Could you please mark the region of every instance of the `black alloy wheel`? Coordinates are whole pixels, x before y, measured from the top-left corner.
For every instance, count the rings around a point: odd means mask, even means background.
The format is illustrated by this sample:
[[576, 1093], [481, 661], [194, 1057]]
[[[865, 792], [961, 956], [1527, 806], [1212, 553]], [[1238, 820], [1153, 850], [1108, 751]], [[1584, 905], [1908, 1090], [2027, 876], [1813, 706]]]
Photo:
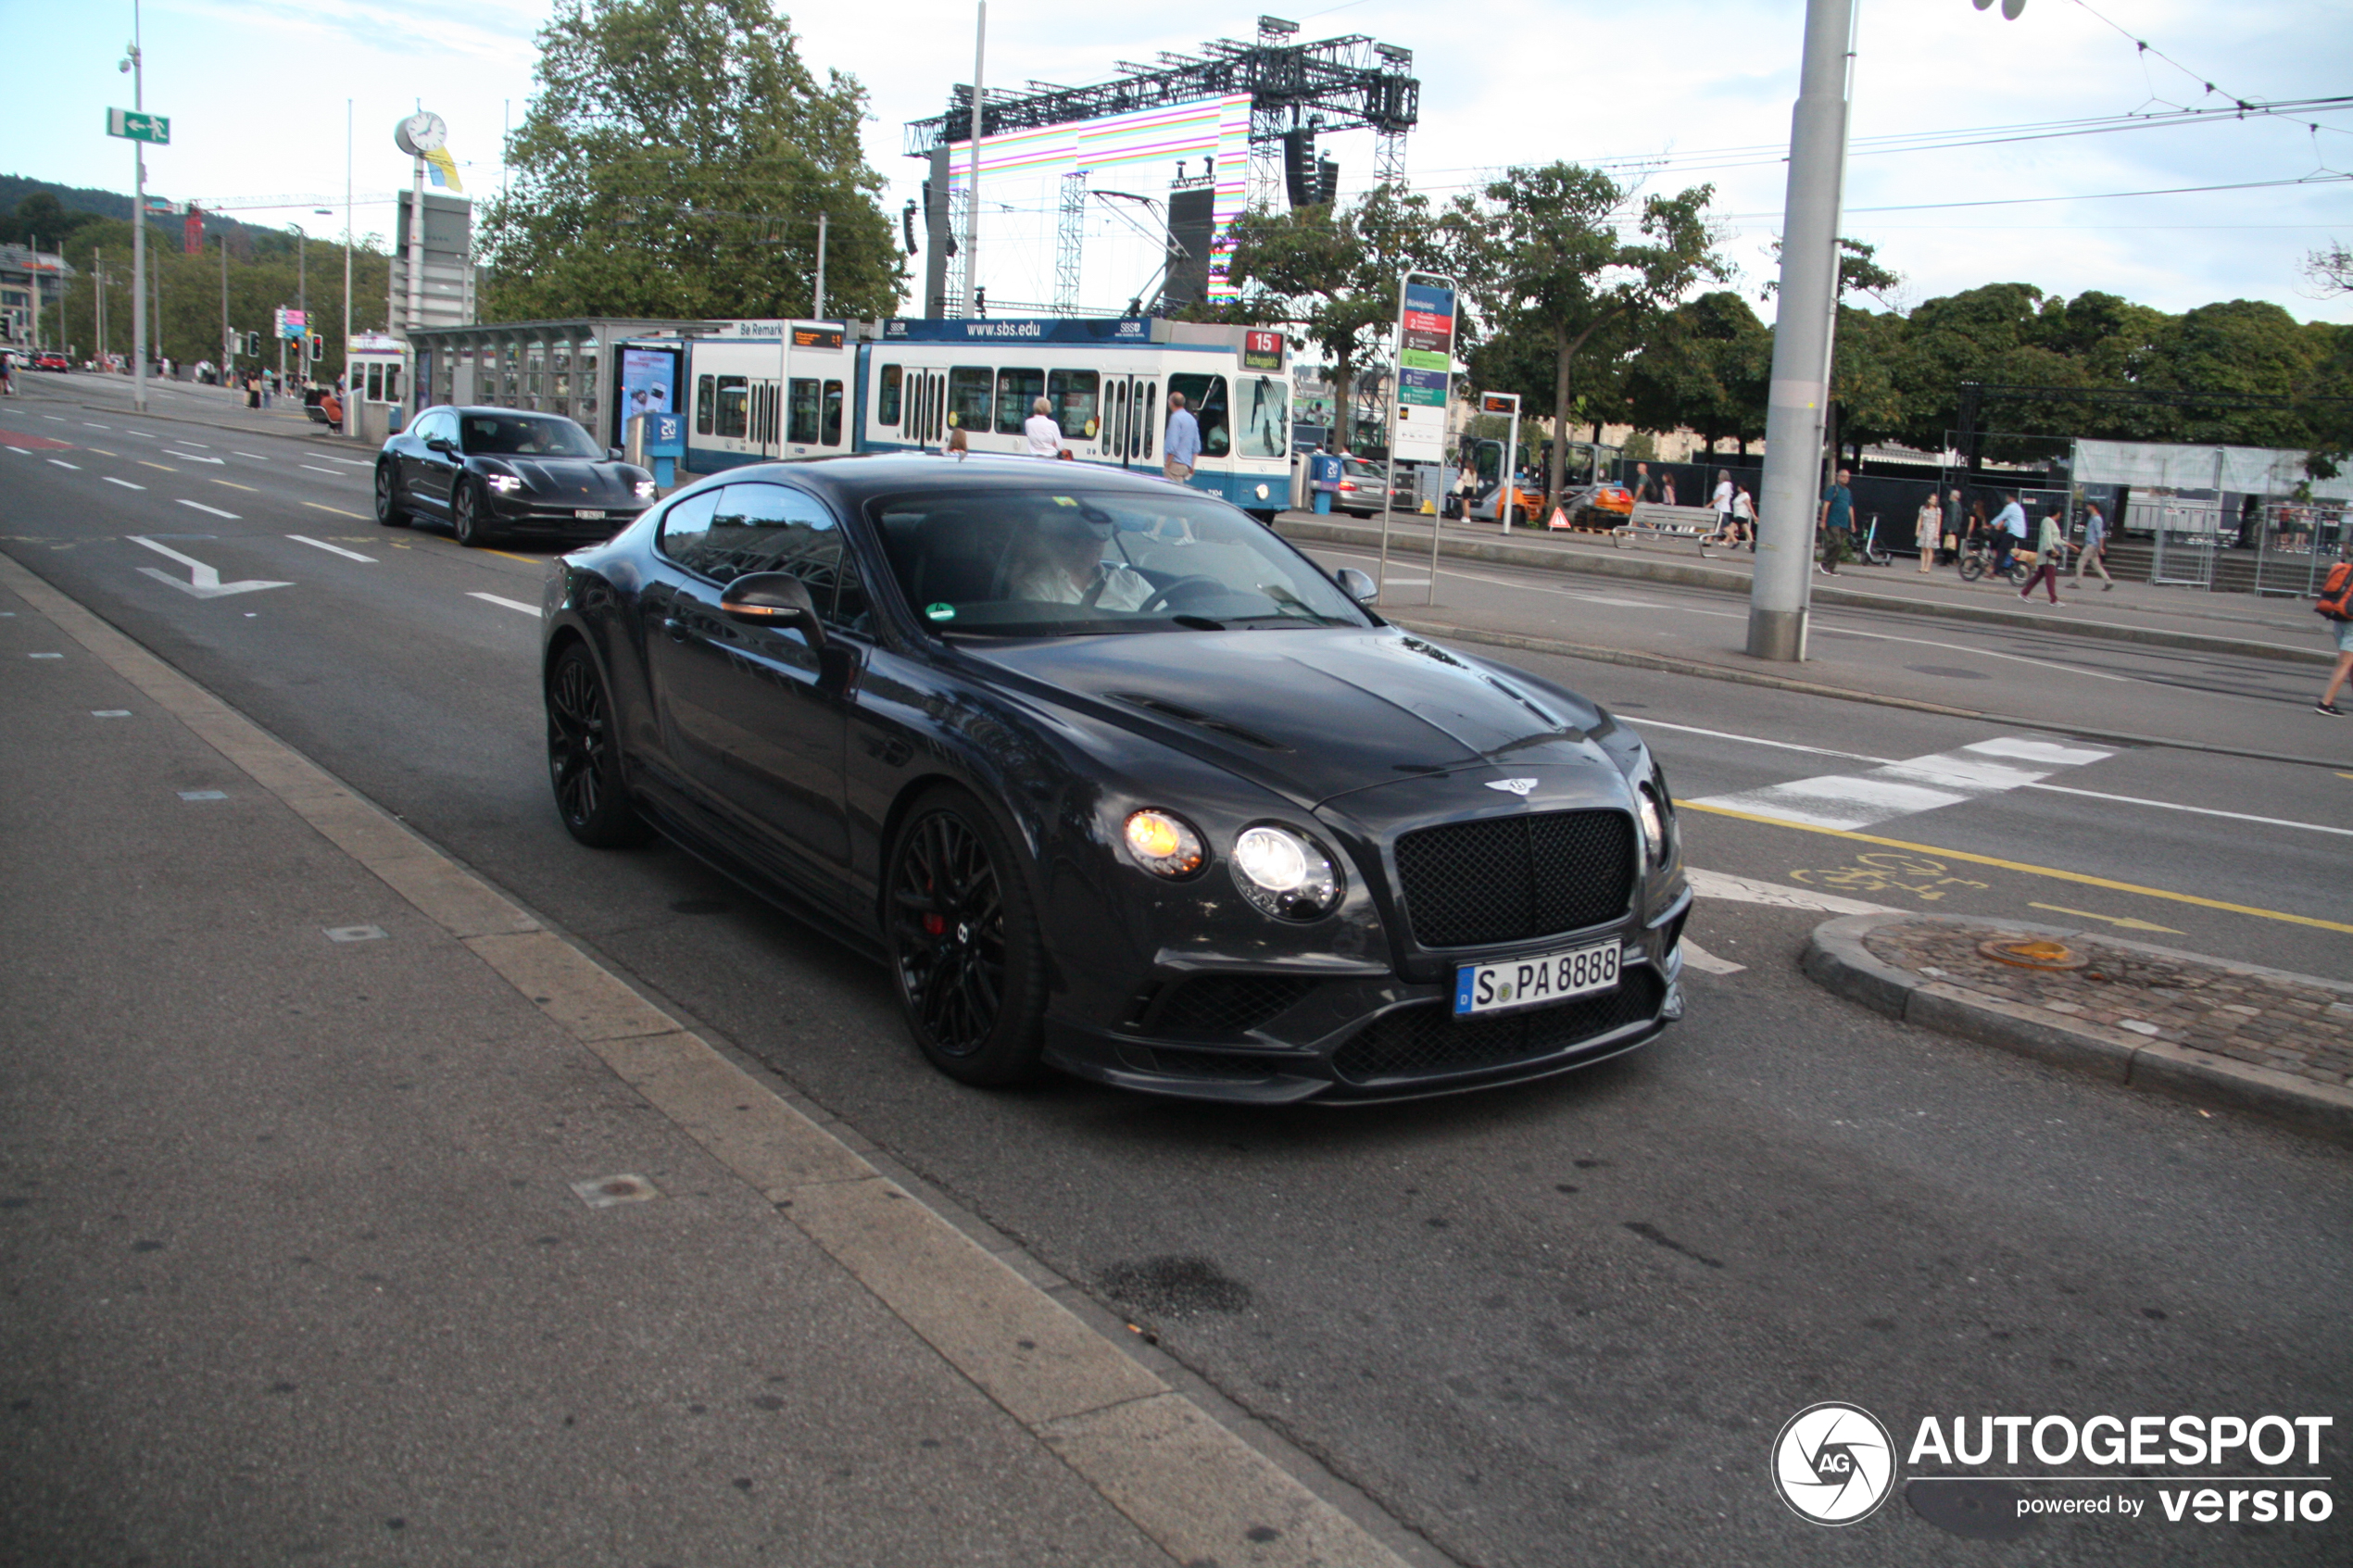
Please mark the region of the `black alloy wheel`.
[[478, 484], [462, 474], [457, 481], [451, 498], [451, 519], [454, 534], [459, 544], [470, 548], [486, 547], [494, 542], [493, 534], [483, 515], [484, 505]]
[[387, 460], [377, 465], [374, 476], [374, 492], [376, 518], [382, 527], [406, 527], [410, 520], [399, 504], [396, 495], [395, 465]]
[[575, 643], [560, 655], [547, 681], [545, 697], [549, 772], [559, 811], [568, 831], [578, 842], [598, 848], [628, 847], [645, 842], [650, 832], [632, 805], [623, 783], [610, 706], [601, 678], [585, 648]]
[[961, 789], [943, 787], [927, 794], [911, 809], [893, 844], [886, 889], [887, 937], [903, 1010], [919, 1047], [934, 1066], [962, 1082], [978, 1086], [1012, 1085], [1034, 1074], [1041, 1057], [1044, 997], [1042, 944], [1030, 897], [1007, 841], [981, 804]]

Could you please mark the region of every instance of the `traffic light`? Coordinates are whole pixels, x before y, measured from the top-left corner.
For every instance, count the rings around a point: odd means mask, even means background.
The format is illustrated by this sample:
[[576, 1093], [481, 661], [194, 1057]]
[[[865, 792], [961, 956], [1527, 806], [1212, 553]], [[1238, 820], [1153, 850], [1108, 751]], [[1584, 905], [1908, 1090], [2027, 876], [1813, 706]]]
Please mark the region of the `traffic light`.
[[324, 353], [324, 337], [317, 334], [309, 334], [307, 339], [308, 347], [308, 358], [314, 363], [322, 359]]

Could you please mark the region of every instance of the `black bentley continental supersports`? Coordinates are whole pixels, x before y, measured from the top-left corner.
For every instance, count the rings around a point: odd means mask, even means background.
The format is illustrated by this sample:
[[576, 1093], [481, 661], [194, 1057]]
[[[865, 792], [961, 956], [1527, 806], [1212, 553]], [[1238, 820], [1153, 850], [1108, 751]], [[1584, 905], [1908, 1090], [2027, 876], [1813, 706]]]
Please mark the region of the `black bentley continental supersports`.
[[1668, 789], [1639, 735], [1573, 692], [1392, 628], [1363, 605], [1373, 585], [1353, 570], [1330, 577], [1272, 532], [1224, 503], [1164, 481], [1037, 459], [882, 455], [737, 469], [673, 495], [610, 540], [552, 562], [543, 601], [548, 760], [561, 819], [582, 843], [618, 847], [653, 830], [889, 966], [916, 1044], [941, 1071], [975, 1085], [1013, 1083], [1043, 1064], [1140, 1091], [1236, 1101], [1372, 1100], [1442, 1093], [1546, 1075], [1629, 1050], [1680, 1015], [1679, 937], [1690, 902]]

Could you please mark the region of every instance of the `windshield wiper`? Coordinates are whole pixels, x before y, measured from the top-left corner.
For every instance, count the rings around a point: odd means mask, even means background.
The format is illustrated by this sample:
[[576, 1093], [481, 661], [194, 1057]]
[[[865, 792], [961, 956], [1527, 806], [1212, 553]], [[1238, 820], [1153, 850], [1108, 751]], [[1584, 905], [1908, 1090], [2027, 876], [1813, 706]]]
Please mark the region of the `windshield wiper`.
[[1227, 629], [1225, 622], [1202, 616], [1187, 613], [1171, 616], [1170, 620], [1175, 624], [1196, 630], [1210, 631], [1221, 631]]

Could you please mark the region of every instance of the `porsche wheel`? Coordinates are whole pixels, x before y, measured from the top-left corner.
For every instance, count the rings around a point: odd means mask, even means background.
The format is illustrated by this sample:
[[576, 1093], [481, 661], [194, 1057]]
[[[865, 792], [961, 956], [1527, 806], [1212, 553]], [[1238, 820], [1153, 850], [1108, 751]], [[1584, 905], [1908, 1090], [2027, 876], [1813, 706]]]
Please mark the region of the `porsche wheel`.
[[382, 527], [401, 527], [409, 525], [409, 517], [396, 499], [393, 467], [388, 463], [379, 463], [374, 475], [374, 496], [376, 520]]
[[484, 513], [484, 506], [476, 484], [460, 478], [452, 495], [451, 517], [454, 534], [459, 544], [470, 548], [486, 547], [495, 541]]
[[626, 847], [645, 842], [650, 832], [632, 806], [622, 779], [614, 723], [604, 684], [586, 650], [576, 643], [560, 655], [548, 678], [545, 696], [550, 778], [560, 814], [569, 833], [580, 843], [600, 848]]
[[946, 1074], [975, 1086], [1003, 1086], [1032, 1076], [1041, 1058], [1044, 997], [1043, 948], [1037, 918], [1011, 847], [981, 804], [961, 789], [943, 787], [926, 795], [910, 810], [893, 843], [886, 888], [886, 922], [891, 966], [909, 1026], [926, 1059]]

